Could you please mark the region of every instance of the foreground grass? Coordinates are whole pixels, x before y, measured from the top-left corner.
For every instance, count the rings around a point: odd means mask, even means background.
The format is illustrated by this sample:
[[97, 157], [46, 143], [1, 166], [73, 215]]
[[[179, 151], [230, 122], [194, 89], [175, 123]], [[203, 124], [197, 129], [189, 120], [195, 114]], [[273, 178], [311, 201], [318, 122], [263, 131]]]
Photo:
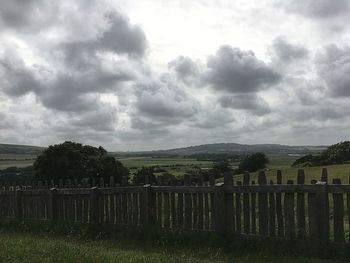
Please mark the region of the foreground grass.
[[256, 252], [253, 250], [249, 253], [246, 251], [243, 253], [234, 249], [229, 250], [218, 247], [183, 246], [179, 245], [157, 245], [145, 244], [138, 241], [126, 240], [81, 240], [74, 238], [49, 236], [48, 234], [10, 233], [0, 233], [0, 261], [3, 262], [238, 262], [259, 262], [299, 263], [304, 262], [317, 263], [342, 262], [340, 261], [314, 259], [302, 257], [280, 256], [275, 256], [268, 253]]

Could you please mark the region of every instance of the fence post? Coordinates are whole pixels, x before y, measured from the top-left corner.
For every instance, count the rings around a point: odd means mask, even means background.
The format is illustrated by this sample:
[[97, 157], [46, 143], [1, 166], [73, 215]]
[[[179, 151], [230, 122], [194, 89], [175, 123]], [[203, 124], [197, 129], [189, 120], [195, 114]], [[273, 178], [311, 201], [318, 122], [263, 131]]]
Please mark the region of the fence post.
[[217, 233], [221, 236], [224, 236], [226, 232], [226, 215], [225, 196], [225, 192], [224, 183], [217, 183], [215, 186], [215, 193], [214, 197], [215, 203], [215, 229]]
[[15, 220], [20, 221], [21, 221], [23, 216], [22, 209], [22, 190], [20, 189], [18, 189], [14, 191], [15, 197], [15, 203], [14, 212]]
[[50, 189], [49, 206], [49, 218], [52, 222], [56, 222], [58, 218], [58, 214], [57, 197], [57, 190], [56, 188], [52, 188]]
[[99, 220], [99, 203], [98, 201], [99, 191], [98, 187], [92, 187], [90, 190], [90, 223], [93, 224], [98, 224]]
[[141, 209], [142, 220], [141, 222], [143, 226], [153, 225], [155, 221], [155, 200], [154, 195], [151, 190], [151, 185], [147, 184], [143, 186], [142, 197], [142, 202]]
[[[234, 205], [233, 200], [233, 194], [231, 193], [225, 195], [225, 199], [226, 217], [226, 223], [227, 225], [226, 230], [229, 232], [233, 232], [235, 229]], [[232, 187], [233, 185], [233, 179], [231, 174], [230, 173], [226, 173], [224, 177], [224, 183], [225, 187]]]
[[327, 185], [319, 185], [318, 188], [319, 188], [316, 194], [317, 214], [317, 220], [318, 232], [318, 236], [320, 239], [320, 241], [325, 241], [325, 242], [329, 241], [329, 202], [327, 189]]
[[[268, 236], [268, 204], [267, 193], [259, 193], [258, 195], [259, 219], [259, 234], [263, 236]], [[259, 171], [258, 176], [258, 181], [259, 185], [266, 185], [267, 181], [266, 176], [264, 171]]]

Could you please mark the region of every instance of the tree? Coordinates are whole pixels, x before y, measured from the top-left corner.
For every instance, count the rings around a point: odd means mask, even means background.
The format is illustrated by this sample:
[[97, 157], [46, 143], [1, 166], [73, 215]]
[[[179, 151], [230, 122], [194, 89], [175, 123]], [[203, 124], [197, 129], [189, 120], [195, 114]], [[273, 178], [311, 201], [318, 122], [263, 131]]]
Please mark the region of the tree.
[[116, 176], [115, 181], [120, 183], [122, 177], [128, 175], [128, 170], [124, 167], [122, 163], [107, 155], [107, 151], [101, 146], [98, 148], [91, 146], [69, 141], [63, 142], [65, 143], [50, 146], [39, 155], [34, 163], [34, 172], [35, 178], [44, 180], [71, 179], [77, 179], [99, 177], [103, 177], [107, 179], [111, 176]]
[[239, 165], [238, 170], [234, 173], [241, 173], [246, 171], [251, 172], [255, 172], [266, 167], [266, 163], [267, 165], [269, 162], [268, 158], [265, 154], [261, 152], [259, 152], [249, 155], [247, 155], [241, 162]]
[[343, 164], [349, 161], [350, 161], [350, 141], [344, 141], [330, 146], [325, 150], [320, 153], [322, 154], [316, 155], [306, 155], [296, 160], [292, 165], [293, 166], [315, 166], [326, 165], [339, 164]]
[[219, 161], [221, 162], [216, 162], [211, 170], [212, 173], [214, 174], [215, 178], [219, 178], [224, 176], [224, 174], [232, 171], [232, 170], [228, 162], [226, 161]]

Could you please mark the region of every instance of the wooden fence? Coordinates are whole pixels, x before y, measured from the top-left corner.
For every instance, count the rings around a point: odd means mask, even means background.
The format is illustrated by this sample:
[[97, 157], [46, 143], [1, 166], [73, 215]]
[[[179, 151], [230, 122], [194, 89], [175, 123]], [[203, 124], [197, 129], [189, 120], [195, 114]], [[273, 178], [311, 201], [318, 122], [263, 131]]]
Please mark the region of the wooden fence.
[[233, 176], [226, 175], [223, 183], [217, 183], [212, 179], [208, 182], [203, 182], [202, 178], [198, 178], [197, 183], [193, 185], [188, 175], [184, 177], [184, 185], [129, 185], [124, 179], [122, 185], [116, 186], [112, 176], [108, 185], [101, 180], [97, 185], [81, 185], [76, 182], [67, 181], [64, 186], [62, 179], [57, 186], [46, 182], [33, 185], [12, 185], [8, 183], [0, 185], [0, 218], [7, 220], [42, 220], [56, 222], [69, 222], [93, 224], [105, 224], [135, 227], [153, 225], [172, 231], [177, 230], [215, 231], [220, 235], [240, 234], [254, 236], [306, 239], [325, 241], [348, 242], [350, 209], [350, 184], [342, 185], [340, 179], [333, 179], [332, 184], [328, 184], [327, 170], [323, 169], [320, 182], [313, 181], [309, 184], [305, 184], [305, 175], [303, 170], [298, 171], [296, 184], [290, 179], [287, 184], [282, 185], [282, 171], [277, 171], [276, 185], [272, 180], [268, 183], [264, 171], [260, 172], [258, 176], [258, 182], [251, 181], [248, 173], [244, 174], [243, 182], [237, 181], [233, 184]]

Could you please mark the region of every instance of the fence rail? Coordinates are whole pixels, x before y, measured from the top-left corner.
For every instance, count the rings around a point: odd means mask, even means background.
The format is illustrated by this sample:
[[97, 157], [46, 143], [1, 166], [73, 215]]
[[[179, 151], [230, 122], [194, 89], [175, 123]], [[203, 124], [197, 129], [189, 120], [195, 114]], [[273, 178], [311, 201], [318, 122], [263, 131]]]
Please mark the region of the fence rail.
[[233, 176], [225, 175], [224, 182], [215, 184], [213, 178], [208, 182], [204, 183], [202, 178], [198, 178], [196, 185], [192, 185], [189, 175], [184, 177], [184, 185], [127, 185], [126, 179], [121, 186], [114, 185], [114, 177], [106, 186], [102, 180], [99, 184], [83, 185], [69, 181], [64, 186], [62, 180], [57, 185], [46, 182], [33, 185], [4, 183], [0, 185], [0, 218], [8, 220], [42, 220], [56, 222], [73, 222], [87, 224], [104, 224], [124, 226], [142, 226], [153, 225], [169, 230], [184, 230], [215, 231], [220, 235], [242, 234], [251, 236], [278, 237], [289, 239], [304, 239], [340, 242], [349, 242], [350, 194], [350, 184], [342, 185], [340, 179], [333, 179], [332, 184], [327, 184], [328, 178], [327, 172], [324, 168], [320, 182], [313, 181], [309, 184], [305, 184], [305, 175], [303, 170], [298, 171], [296, 184], [290, 179], [286, 185], [282, 185], [282, 171], [277, 171], [276, 184], [271, 180], [268, 185], [265, 173], [261, 171], [258, 176], [258, 184], [250, 180], [249, 172], [244, 174], [243, 182], [239, 181], [233, 182]]

